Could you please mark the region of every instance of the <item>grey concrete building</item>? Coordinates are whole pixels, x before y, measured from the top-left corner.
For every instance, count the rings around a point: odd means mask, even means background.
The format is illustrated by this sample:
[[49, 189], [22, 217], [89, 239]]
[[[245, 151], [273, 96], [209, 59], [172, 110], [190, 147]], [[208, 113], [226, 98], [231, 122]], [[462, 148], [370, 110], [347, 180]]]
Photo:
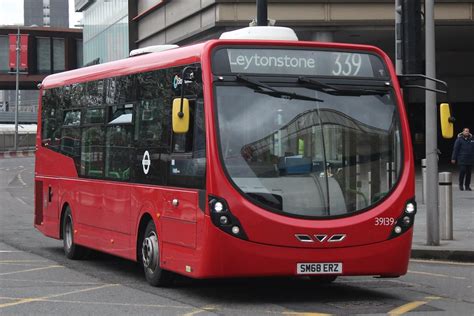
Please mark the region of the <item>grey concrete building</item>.
[[[394, 24], [395, 11], [394, 0], [268, 0], [268, 17], [275, 20], [277, 26], [288, 26], [295, 30], [300, 40], [344, 42], [374, 45], [380, 47], [394, 60], [395, 51]], [[139, 47], [168, 43], [183, 45], [212, 38], [217, 38], [222, 32], [246, 26], [256, 17], [256, 0], [137, 0], [136, 15], [129, 19], [135, 23], [135, 32], [131, 32], [132, 41]], [[465, 126], [474, 129], [474, 96], [472, 89], [474, 82], [474, 18], [474, 0], [437, 0], [435, 7], [436, 31], [436, 56], [437, 78], [449, 82], [449, 100], [444, 96], [439, 96], [438, 101], [450, 101], [457, 120], [454, 127], [458, 130]], [[417, 159], [424, 157], [424, 93], [417, 91], [411, 94], [407, 106]], [[448, 161], [453, 142], [439, 138], [438, 144], [444, 160]]]
[[68, 0], [24, 0], [24, 25], [29, 26], [33, 25], [42, 26], [61, 27], [68, 28], [69, 26]]

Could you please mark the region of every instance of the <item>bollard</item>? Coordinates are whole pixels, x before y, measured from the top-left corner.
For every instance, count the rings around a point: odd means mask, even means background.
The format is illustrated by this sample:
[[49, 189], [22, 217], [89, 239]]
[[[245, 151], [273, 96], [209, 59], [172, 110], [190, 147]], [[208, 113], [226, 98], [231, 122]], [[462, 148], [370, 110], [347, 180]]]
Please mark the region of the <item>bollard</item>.
[[453, 208], [452, 185], [452, 174], [449, 172], [439, 172], [439, 201], [440, 231], [440, 235], [441, 239], [446, 240], [453, 240]]
[[422, 179], [421, 199], [421, 203], [424, 204], [425, 204], [426, 188], [427, 185], [426, 180], [426, 159], [422, 159], [421, 161]]

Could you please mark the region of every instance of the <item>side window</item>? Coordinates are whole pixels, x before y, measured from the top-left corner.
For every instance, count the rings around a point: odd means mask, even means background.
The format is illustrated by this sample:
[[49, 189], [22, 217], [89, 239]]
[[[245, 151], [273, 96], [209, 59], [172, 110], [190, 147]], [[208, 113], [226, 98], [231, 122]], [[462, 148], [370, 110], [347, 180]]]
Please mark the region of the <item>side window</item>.
[[85, 83], [75, 83], [77, 84], [72, 84], [70, 87], [70, 102], [69, 106], [75, 108], [80, 107], [85, 104], [85, 95], [86, 91], [85, 87]]
[[63, 124], [61, 125], [70, 127], [73, 126], [78, 126], [80, 125], [81, 115], [81, 111], [79, 110], [68, 110], [64, 112], [64, 117]]
[[164, 100], [144, 100], [139, 103], [138, 114], [136, 120], [136, 140], [138, 147], [150, 147], [158, 149], [163, 148], [167, 149], [169, 146], [170, 132], [170, 126], [169, 121], [171, 116], [171, 112], [169, 108], [167, 108], [163, 101]]
[[85, 103], [84, 105], [88, 107], [93, 107], [102, 106], [104, 102], [104, 87], [103, 80], [98, 80], [96, 81], [88, 82], [86, 86]]
[[80, 128], [79, 127], [81, 119], [81, 111], [76, 109], [77, 110], [68, 110], [64, 111], [64, 117], [61, 132], [60, 149], [61, 153], [68, 155], [73, 157], [77, 165], [79, 163], [78, 159], [80, 156], [80, 142], [81, 144]]
[[99, 178], [103, 177], [104, 159], [103, 151], [104, 143], [104, 130], [103, 126], [91, 126], [89, 127], [83, 128], [82, 132], [81, 147], [80, 175], [88, 177]]
[[133, 102], [137, 100], [137, 90], [136, 75], [127, 75], [129, 76], [124, 76], [105, 79], [103, 85], [105, 88], [105, 95], [104, 100], [105, 104], [111, 105], [118, 104], [123, 104], [129, 102]]
[[132, 141], [132, 134], [133, 130], [132, 126], [133, 110], [133, 104], [124, 104], [126, 105], [113, 106], [109, 107], [109, 111], [108, 122], [106, 128], [106, 150], [105, 173], [106, 178], [123, 181], [127, 181], [130, 179], [131, 167]]
[[71, 86], [69, 85], [62, 87], [62, 106], [64, 109], [68, 109], [71, 108]]
[[106, 139], [106, 154], [105, 177], [117, 180], [126, 181], [130, 180], [130, 172], [131, 152], [132, 129], [131, 125], [113, 125], [107, 126]]
[[53, 150], [58, 151], [59, 149], [60, 132], [60, 128], [62, 125], [62, 120], [60, 106], [60, 94], [56, 89], [43, 90], [42, 105], [42, 129], [41, 133], [42, 141], [42, 146], [46, 147]]
[[116, 78], [109, 78], [104, 80], [104, 84], [105, 94], [104, 100], [105, 104], [114, 104], [116, 92], [118, 88], [118, 86], [117, 88], [118, 82]]
[[85, 113], [83, 121], [83, 125], [96, 124], [103, 124], [105, 120], [105, 112], [104, 108], [89, 108], [85, 110]]
[[[167, 165], [170, 151], [171, 119], [171, 103], [172, 97], [170, 88], [168, 95], [161, 87], [164, 83], [156, 79], [154, 82], [149, 81], [147, 84], [141, 85], [139, 91], [141, 97], [138, 105], [137, 114], [135, 118], [135, 134], [134, 142], [136, 147], [135, 162], [135, 172], [134, 181], [145, 183], [151, 183], [161, 185], [165, 185], [168, 172]], [[157, 73], [167, 71], [160, 69]], [[150, 161], [149, 167], [147, 161]]]
[[194, 127], [193, 148], [193, 158], [206, 158], [206, 136], [205, 132], [204, 109], [204, 100], [201, 98], [196, 100], [195, 113]]

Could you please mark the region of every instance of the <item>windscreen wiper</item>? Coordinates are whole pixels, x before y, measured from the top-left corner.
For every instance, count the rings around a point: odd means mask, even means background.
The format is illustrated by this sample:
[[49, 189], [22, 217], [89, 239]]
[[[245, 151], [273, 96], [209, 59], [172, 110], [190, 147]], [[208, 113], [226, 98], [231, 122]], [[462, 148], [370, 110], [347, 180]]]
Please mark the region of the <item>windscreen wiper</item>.
[[250, 85], [255, 88], [255, 92], [264, 94], [279, 98], [294, 99], [304, 100], [308, 101], [312, 101], [323, 102], [323, 100], [303, 95], [298, 94], [293, 92], [288, 92], [276, 89], [263, 83], [259, 81], [240, 74], [236, 75], [236, 80], [242, 81]]
[[355, 88], [342, 88], [336, 87], [332, 85], [326, 84], [314, 79], [301, 76], [298, 78], [298, 82], [308, 84], [314, 89], [331, 95], [346, 96], [351, 96], [374, 95], [384, 95], [388, 93], [388, 89], [381, 89]]

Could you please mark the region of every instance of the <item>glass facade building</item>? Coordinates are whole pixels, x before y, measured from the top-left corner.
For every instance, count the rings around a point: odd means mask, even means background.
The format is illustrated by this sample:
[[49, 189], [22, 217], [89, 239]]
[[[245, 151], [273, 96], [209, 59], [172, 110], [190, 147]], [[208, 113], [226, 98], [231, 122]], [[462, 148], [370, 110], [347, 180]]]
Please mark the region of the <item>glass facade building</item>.
[[84, 64], [94, 63], [94, 61], [102, 63], [128, 57], [129, 51], [128, 16], [128, 0], [98, 0], [94, 2], [84, 11], [83, 21], [84, 25], [83, 32], [83, 52]]
[[29, 26], [35, 25], [40, 26], [49, 27], [58, 27], [69, 28], [69, 16], [68, 9], [69, 7], [68, 0], [24, 0], [24, 25]]

